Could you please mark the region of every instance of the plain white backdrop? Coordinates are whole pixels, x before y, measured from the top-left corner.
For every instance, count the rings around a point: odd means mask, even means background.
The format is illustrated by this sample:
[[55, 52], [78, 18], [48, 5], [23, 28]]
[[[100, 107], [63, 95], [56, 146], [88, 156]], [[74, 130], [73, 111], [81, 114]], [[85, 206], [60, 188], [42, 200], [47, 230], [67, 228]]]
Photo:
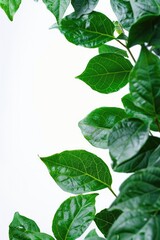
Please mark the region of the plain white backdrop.
[[[80, 74], [84, 69], [90, 58], [97, 54], [97, 49], [87, 49], [75, 46], [67, 41], [58, 30], [49, 30], [49, 27], [56, 21], [52, 15], [41, 1], [37, 3], [31, 0], [24, 0], [15, 16], [14, 21], [10, 22], [1, 9], [0, 14], [0, 109], [1, 113], [0, 118], [0, 239], [4, 240], [8, 239], [8, 225], [12, 220], [14, 212], [18, 211], [19, 213], [36, 221], [42, 231], [52, 235], [51, 227], [53, 216], [56, 210], [63, 201], [71, 195], [62, 191], [56, 184], [50, 176], [46, 168], [40, 160], [38, 156], [48, 156], [65, 150], [74, 149], [84, 149], [94, 153], [103, 159], [111, 169], [111, 162], [107, 151], [92, 147], [83, 137], [77, 125], [79, 121], [95, 108], [105, 106], [114, 106], [121, 107], [121, 97], [128, 91], [126, 87], [117, 93], [106, 95], [95, 92], [82, 82], [74, 77]], [[107, 189], [100, 191], [96, 204], [97, 212], [109, 206], [114, 199], [112, 194]], [[107, 1], [101, 0], [97, 9], [107, 14], [112, 20], [116, 19], [111, 10]], [[117, 194], [120, 183], [126, 178], [126, 174], [113, 173], [113, 189]], [[95, 228], [94, 223], [91, 228]]]

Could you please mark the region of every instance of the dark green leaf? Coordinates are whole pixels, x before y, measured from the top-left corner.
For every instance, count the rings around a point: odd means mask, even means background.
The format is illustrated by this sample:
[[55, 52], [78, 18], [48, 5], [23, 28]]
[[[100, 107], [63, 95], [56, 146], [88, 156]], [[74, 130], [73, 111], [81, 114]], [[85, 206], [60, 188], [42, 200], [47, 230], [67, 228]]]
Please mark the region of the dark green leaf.
[[74, 197], [72, 197], [63, 202], [57, 211], [54, 217], [52, 227], [53, 232], [57, 240], [74, 240], [81, 236], [83, 233], [88, 227], [94, 218], [95, 216], [95, 198], [98, 194], [90, 194], [86, 195], [81, 195]]
[[12, 21], [13, 19], [14, 14], [15, 14], [19, 7], [21, 3], [21, 0], [0, 0], [0, 6], [5, 12], [9, 19]]
[[47, 8], [55, 17], [58, 23], [59, 22], [60, 22], [70, 3], [70, 0], [43, 0], [43, 1]]
[[108, 238], [110, 240], [118, 240], [116, 239], [125, 240], [159, 240], [160, 238], [160, 215], [157, 211], [157, 213], [148, 213], [136, 211], [129, 211], [131, 212], [126, 212], [121, 215], [110, 230]]
[[91, 13], [96, 6], [99, 1], [100, 0], [82, 0], [84, 1], [80, 0], [71, 0], [72, 5], [75, 11], [77, 17], [79, 17], [83, 15], [84, 14], [86, 14]]
[[123, 211], [131, 211], [136, 210], [146, 212], [150, 212], [159, 211], [160, 209], [160, 168], [154, 167], [149, 167], [147, 168], [139, 171], [132, 175], [123, 183], [122, 184], [120, 188], [120, 193], [119, 195], [113, 203], [111, 209], [119, 209]]
[[109, 18], [107, 18], [104, 14], [97, 12], [93, 12], [87, 15], [84, 15], [77, 19], [77, 18], [74, 12], [68, 16], [67, 16], [61, 21], [60, 30], [65, 36], [67, 40], [77, 45], [80, 45], [85, 47], [92, 48], [98, 47], [104, 43], [113, 39], [114, 39], [113, 32], [114, 34], [114, 25]]
[[152, 137], [150, 135], [147, 141], [144, 145], [136, 155], [130, 159], [129, 159], [121, 164], [118, 164], [116, 160], [115, 159], [111, 159], [113, 160], [113, 166], [114, 171], [121, 172], [125, 172], [127, 173], [132, 172], [145, 168], [149, 165], [150, 158], [152, 155], [152, 154], [157, 147], [160, 143], [160, 139], [156, 137]]
[[107, 53], [105, 54], [101, 54], [92, 58], [89, 62], [85, 70], [82, 74], [77, 77], [83, 81], [91, 87], [92, 89], [102, 93], [108, 93], [115, 92], [124, 87], [128, 82], [128, 77], [130, 72], [132, 68], [131, 62], [118, 54], [112, 53]]
[[87, 236], [86, 236], [84, 240], [104, 240], [104, 238], [99, 237], [96, 232], [95, 230], [91, 230]]
[[160, 59], [144, 47], [143, 47], [141, 51], [140, 56], [137, 62], [130, 75], [130, 89], [134, 104], [140, 108], [149, 115], [150, 115], [156, 119], [160, 113], [160, 80], [159, 82], [160, 76]]
[[128, 56], [126, 51], [113, 46], [107, 45], [103, 45], [99, 47], [99, 52], [100, 54], [107, 53], [115, 53], [121, 55], [125, 57], [129, 57]]
[[154, 150], [150, 156], [148, 163], [149, 167], [150, 166], [160, 167], [160, 144], [155, 150], [155, 152]]
[[112, 129], [108, 139], [108, 144], [111, 156], [116, 159], [118, 165], [124, 162], [137, 154], [147, 140], [149, 136], [149, 126], [145, 123], [142, 121], [138, 119], [130, 118], [132, 119], [125, 119], [117, 123]]
[[103, 234], [106, 238], [107, 237], [109, 230], [113, 224], [115, 222], [122, 212], [119, 210], [108, 211], [108, 209], [105, 209], [103, 210], [97, 214], [96, 215], [94, 220], [96, 224], [99, 229]]
[[65, 151], [59, 154], [56, 154], [49, 157], [41, 158], [47, 167], [52, 177], [61, 188], [65, 191], [73, 193], [81, 193], [99, 190], [104, 188], [111, 187], [112, 179], [109, 170], [107, 166], [100, 158], [93, 154], [83, 150], [74, 150], [72, 151]]
[[119, 35], [116, 39], [124, 40], [127, 41], [128, 39], [128, 37], [123, 33]]
[[106, 107], [102, 107], [94, 110], [82, 120], [79, 122], [79, 126], [84, 136], [93, 146], [105, 149], [109, 148], [108, 147], [108, 138], [110, 131], [110, 130], [116, 123], [124, 118], [128, 117], [127, 116], [124, 110], [119, 108]]
[[111, 0], [111, 5], [113, 10], [117, 17], [119, 22], [120, 22], [123, 27], [124, 28], [128, 30], [130, 28], [134, 21], [133, 13], [130, 2], [129, 0]]

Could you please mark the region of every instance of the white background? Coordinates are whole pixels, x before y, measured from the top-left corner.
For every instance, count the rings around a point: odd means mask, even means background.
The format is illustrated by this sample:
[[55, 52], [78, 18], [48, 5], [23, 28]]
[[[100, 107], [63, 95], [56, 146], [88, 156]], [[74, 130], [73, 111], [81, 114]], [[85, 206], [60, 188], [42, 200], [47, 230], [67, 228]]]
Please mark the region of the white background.
[[[49, 27], [56, 21], [52, 15], [41, 2], [28, 1], [24, 1], [16, 14], [13, 22], [10, 22], [1, 9], [0, 14], [0, 109], [1, 113], [0, 118], [0, 239], [4, 240], [8, 239], [8, 226], [12, 219], [14, 212], [18, 211], [19, 213], [35, 220], [42, 231], [52, 235], [51, 227], [53, 216], [60, 203], [72, 195], [62, 191], [51, 178], [45, 166], [40, 160], [38, 156], [48, 156], [68, 149], [84, 149], [94, 153], [103, 159], [110, 167], [111, 163], [107, 151], [92, 147], [83, 137], [77, 125], [79, 121], [95, 108], [105, 106], [114, 106], [121, 107], [121, 98], [127, 91], [127, 87], [117, 93], [107, 95], [98, 93], [91, 89], [81, 81], [74, 78], [82, 72], [90, 58], [97, 54], [97, 49], [87, 49], [68, 43], [58, 30], [49, 30]], [[97, 212], [109, 206], [115, 197], [106, 189], [101, 191], [97, 199]], [[97, 9], [107, 14], [113, 20], [117, 19], [111, 12], [107, 1], [102, 0], [98, 5]], [[115, 173], [113, 175], [113, 189], [117, 193], [120, 184], [127, 175]]]

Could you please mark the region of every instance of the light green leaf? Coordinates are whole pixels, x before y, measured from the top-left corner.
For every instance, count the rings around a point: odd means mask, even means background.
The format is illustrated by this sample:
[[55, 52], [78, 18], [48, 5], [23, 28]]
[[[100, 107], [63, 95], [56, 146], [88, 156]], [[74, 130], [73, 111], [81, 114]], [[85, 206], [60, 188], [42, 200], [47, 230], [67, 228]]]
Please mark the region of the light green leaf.
[[126, 240], [159, 240], [160, 238], [160, 215], [158, 212], [154, 213], [148, 213], [137, 211], [129, 211], [131, 212], [126, 212], [121, 215], [112, 227], [109, 233], [108, 239], [111, 240], [115, 240], [119, 239]]
[[57, 240], [74, 240], [81, 236], [83, 233], [88, 227], [94, 218], [95, 216], [95, 199], [98, 194], [90, 194], [86, 195], [81, 195], [74, 197], [72, 197], [68, 199], [61, 204], [54, 217], [52, 227], [53, 232]]
[[96, 191], [105, 188], [110, 188], [112, 181], [111, 175], [109, 170], [106, 164], [100, 158], [93, 154], [89, 152], [82, 150], [73, 150], [71, 151], [65, 151], [59, 154], [56, 154], [49, 157], [41, 158], [41, 159], [47, 167], [52, 177], [59, 186], [65, 191], [73, 193], [83, 193], [92, 191]]
[[128, 117], [127, 116], [124, 110], [119, 108], [106, 107], [103, 107], [96, 109], [93, 111], [82, 120], [79, 122], [79, 126], [85, 138], [94, 146], [100, 148], [107, 149], [108, 147], [108, 137], [111, 129], [116, 123], [124, 118]]
[[96, 224], [99, 229], [103, 234], [106, 238], [107, 237], [109, 230], [113, 224], [115, 222], [122, 212], [120, 210], [116, 210], [110, 211], [107, 209], [102, 210], [101, 212], [97, 213], [94, 220]]
[[43, 1], [47, 8], [55, 17], [58, 23], [59, 22], [60, 22], [69, 5], [70, 4], [70, 0], [43, 0]]
[[95, 230], [91, 230], [87, 236], [86, 236], [84, 240], [104, 240], [104, 238], [99, 237]]
[[82, 0], [84, 1], [80, 0], [71, 0], [72, 5], [75, 11], [77, 17], [79, 17], [85, 14], [91, 13], [96, 6], [99, 1], [100, 0]]
[[110, 153], [113, 158], [116, 159], [118, 165], [122, 163], [136, 155], [145, 143], [147, 140], [149, 136], [149, 127], [147, 124], [140, 120], [135, 118], [131, 118], [129, 119], [125, 119], [119, 122], [113, 127], [109, 136], [108, 143]]
[[76, 15], [73, 13], [67, 16], [61, 21], [61, 25], [59, 27], [61, 32], [64, 34], [68, 41], [72, 42], [74, 44], [79, 45], [90, 48], [94, 48], [99, 46], [106, 42], [111, 40], [114, 39], [113, 32], [114, 34], [114, 25], [109, 18], [107, 18], [104, 14], [97, 12], [92, 12], [92, 13], [84, 15], [77, 19]]
[[132, 65], [129, 60], [126, 59], [118, 54], [112, 53], [107, 53], [105, 54], [101, 54], [92, 58], [89, 62], [85, 70], [82, 74], [77, 77], [83, 81], [91, 87], [92, 89], [102, 93], [108, 93], [115, 92], [124, 87], [128, 82], [128, 80], [129, 74], [132, 68]]
[[115, 53], [121, 55], [125, 57], [129, 57], [128, 56], [126, 51], [113, 46], [107, 45], [103, 45], [99, 47], [99, 52], [100, 54], [107, 53]]
[[15, 14], [19, 7], [21, 3], [21, 0], [0, 0], [0, 6], [5, 12], [9, 19], [12, 21], [13, 19], [14, 14]]

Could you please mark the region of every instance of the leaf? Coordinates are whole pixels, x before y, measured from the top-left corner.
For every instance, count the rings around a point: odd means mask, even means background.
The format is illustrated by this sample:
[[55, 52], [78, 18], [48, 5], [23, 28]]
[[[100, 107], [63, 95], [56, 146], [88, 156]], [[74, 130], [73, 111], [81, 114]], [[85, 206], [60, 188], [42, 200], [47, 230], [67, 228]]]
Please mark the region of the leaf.
[[77, 17], [80, 17], [85, 14], [91, 13], [96, 6], [99, 1], [100, 0], [82, 0], [84, 1], [80, 0], [71, 0], [72, 5], [75, 11]]
[[65, 191], [73, 193], [83, 193], [93, 191], [95, 191], [106, 188], [110, 188], [112, 181], [111, 175], [109, 170], [106, 164], [100, 158], [93, 154], [84, 150], [74, 150], [70, 151], [65, 151], [59, 154], [56, 154], [49, 157], [41, 158], [41, 159], [47, 167], [52, 177], [59, 186]]
[[107, 209], [102, 210], [101, 212], [97, 213], [94, 220], [96, 224], [99, 229], [103, 234], [106, 238], [107, 237], [109, 230], [113, 224], [115, 222], [122, 212], [120, 210], [116, 210], [110, 211]]
[[82, 74], [77, 77], [83, 81], [91, 87], [92, 89], [102, 93], [110, 93], [115, 92], [124, 87], [128, 82], [128, 77], [130, 72], [132, 68], [131, 62], [118, 54], [112, 53], [107, 53], [105, 54], [101, 54], [92, 58], [89, 62], [86, 68]]
[[53, 237], [49, 236], [49, 235], [44, 233], [40, 233], [40, 230], [36, 223], [32, 220], [23, 216], [21, 216], [17, 211], [14, 215], [14, 217], [10, 225], [9, 226], [9, 239], [12, 240], [54, 240]]
[[55, 17], [58, 23], [59, 22], [60, 22], [70, 3], [70, 0], [43, 0], [43, 1], [47, 8]]
[[64, 34], [68, 41], [76, 45], [79, 45], [90, 48], [94, 48], [99, 46], [106, 42], [111, 40], [114, 39], [113, 32], [114, 34], [114, 25], [109, 18], [107, 18], [104, 14], [97, 12], [92, 12], [92, 13], [84, 15], [77, 19], [75, 13], [73, 13], [67, 16], [61, 21], [61, 25], [59, 27], [61, 32]]
[[138, 211], [149, 212], [151, 213], [156, 212], [160, 210], [160, 168], [154, 167], [148, 167], [148, 168], [138, 171], [134, 174], [132, 175], [123, 183], [122, 184], [120, 188], [120, 193], [119, 195], [113, 203], [111, 209], [111, 210], [118, 209], [124, 211], [122, 212], [129, 211], [133, 211], [138, 209]]
[[99, 237], [96, 232], [95, 230], [91, 230], [87, 236], [86, 236], [84, 240], [104, 240], [104, 238]]
[[160, 59], [144, 47], [143, 47], [141, 51], [140, 56], [137, 62], [130, 75], [130, 91], [135, 105], [142, 109], [143, 111], [152, 116], [156, 119], [160, 113], [160, 80], [159, 82], [160, 76]]
[[126, 51], [113, 46], [107, 45], [103, 45], [99, 47], [99, 52], [100, 54], [107, 53], [115, 53], [121, 55], [125, 57], [129, 57], [128, 56]]
[[4, 11], [10, 20], [13, 21], [14, 14], [15, 14], [19, 7], [21, 3], [21, 0], [0, 0], [0, 6]]
[[110, 2], [114, 13], [116, 14], [118, 20], [121, 24], [126, 30], [129, 30], [134, 21], [133, 11], [132, 10], [131, 5], [129, 0], [111, 0]]
[[113, 162], [112, 169], [113, 167], [114, 171], [120, 172], [131, 173], [129, 172], [134, 172], [141, 169], [145, 168], [149, 165], [150, 159], [152, 155], [152, 154], [157, 147], [160, 143], [160, 139], [156, 137], [149, 136], [148, 140], [146, 142], [142, 148], [140, 150], [135, 156], [120, 164], [118, 164], [116, 160], [112, 158]]
[[145, 123], [142, 121], [138, 119], [131, 118], [129, 119], [125, 119], [119, 122], [113, 127], [109, 136], [108, 143], [110, 153], [112, 157], [116, 159], [118, 165], [124, 162], [137, 154], [147, 140], [149, 136], [149, 126]]
[[152, 153], [150, 156], [148, 163], [148, 166], [160, 167], [160, 144]]
[[110, 107], [102, 107], [94, 110], [82, 120], [79, 122], [79, 126], [84, 136], [93, 146], [105, 149], [109, 148], [108, 147], [108, 137], [111, 129], [116, 123], [124, 118], [128, 117], [127, 116], [123, 109]]
[[131, 212], [126, 212], [121, 215], [112, 227], [109, 233], [108, 239], [111, 240], [123, 239], [124, 240], [156, 240], [160, 239], [160, 215], [157, 211], [157, 213], [147, 213], [136, 211], [129, 211]]
[[83, 233], [88, 227], [94, 218], [95, 214], [95, 197], [99, 194], [90, 194], [86, 195], [81, 195], [74, 197], [72, 197], [68, 199], [61, 204], [54, 217], [52, 227], [53, 232], [57, 240], [74, 240], [82, 235]]

